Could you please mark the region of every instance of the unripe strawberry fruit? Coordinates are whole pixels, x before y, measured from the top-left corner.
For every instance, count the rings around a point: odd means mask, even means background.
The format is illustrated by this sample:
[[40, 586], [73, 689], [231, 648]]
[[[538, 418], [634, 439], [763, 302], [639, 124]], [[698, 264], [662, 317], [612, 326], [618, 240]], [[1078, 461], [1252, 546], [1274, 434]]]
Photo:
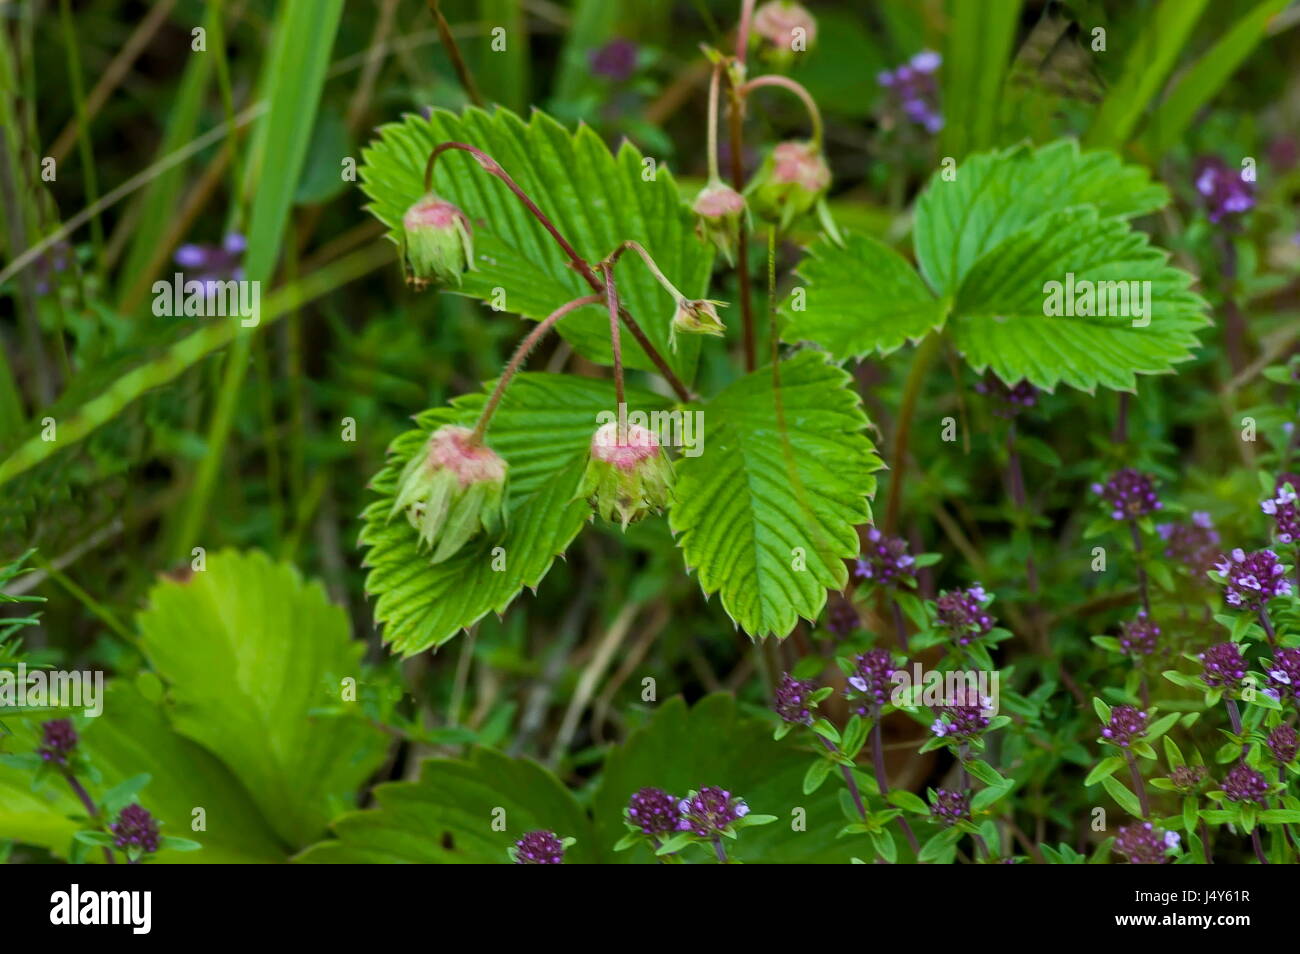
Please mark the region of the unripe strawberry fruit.
[[670, 460], [651, 431], [636, 424], [627, 424], [621, 435], [619, 421], [610, 421], [596, 430], [591, 443], [590, 457], [578, 496], [587, 498], [595, 512], [612, 522], [616, 513], [624, 529], [648, 514], [661, 512], [670, 502], [674, 476]]
[[460, 287], [464, 271], [473, 269], [472, 233], [468, 219], [457, 206], [429, 193], [412, 205], [403, 216], [403, 236], [401, 251], [408, 282], [419, 290], [431, 281], [443, 285]]

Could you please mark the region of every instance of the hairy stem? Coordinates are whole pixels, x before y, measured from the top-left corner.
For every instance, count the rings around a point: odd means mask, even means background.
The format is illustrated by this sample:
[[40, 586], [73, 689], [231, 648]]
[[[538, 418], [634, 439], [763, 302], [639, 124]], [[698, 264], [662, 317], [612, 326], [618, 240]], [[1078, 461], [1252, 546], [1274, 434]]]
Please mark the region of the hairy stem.
[[902, 486], [912, 422], [926, 373], [941, 349], [941, 336], [932, 332], [922, 342], [917, 349], [905, 383], [905, 389], [895, 427], [890, 465], [892, 472], [884, 533], [891, 535], [895, 533], [901, 509]]
[[[736, 272], [741, 308], [744, 357], [746, 371], [753, 371], [756, 367], [756, 347], [752, 295], [749, 280], [749, 237], [746, 216], [741, 215], [737, 222], [737, 243]], [[732, 84], [729, 97], [730, 169], [733, 189], [741, 193], [744, 188], [743, 147], [743, 121], [744, 101], [735, 82], [735, 77], [731, 76]]]
[[749, 44], [750, 30], [756, 0], [742, 0], [742, 5], [736, 40], [736, 61], [742, 68], [746, 61], [746, 57]]
[[[866, 815], [865, 806], [861, 796], [859, 788], [853, 776], [851, 768], [845, 765], [840, 765], [841, 771], [852, 800], [860, 816], [865, 819]], [[817, 737], [829, 752], [838, 754], [838, 748], [826, 738], [819, 735]]]
[[610, 341], [613, 359], [613, 367], [616, 401], [619, 408], [625, 404], [624, 381], [620, 335], [619, 330], [619, 302], [613, 272], [613, 265], [605, 262], [602, 266], [604, 274], [610, 326]]
[[1143, 820], [1149, 819], [1151, 815], [1145, 784], [1136, 761], [1131, 752], [1127, 751], [1125, 753], [1133, 782], [1140, 804]]
[[742, 96], [746, 96], [755, 89], [766, 87], [777, 87], [790, 91], [801, 100], [809, 114], [811, 129], [811, 141], [814, 147], [820, 151], [823, 143], [823, 121], [815, 100], [804, 86], [791, 78], [777, 74], [770, 74], [755, 78], [742, 85], [737, 92]]
[[[579, 273], [592, 289], [603, 298], [605, 290], [604, 285], [586, 261], [579, 256], [572, 245], [532, 200], [491, 156], [473, 146], [458, 142], [447, 142], [439, 145], [431, 152], [425, 168], [424, 183], [426, 192], [431, 189], [432, 175], [435, 161], [443, 152], [454, 149], [470, 153], [484, 170], [502, 181], [549, 233], [564, 253], [572, 267]], [[620, 305], [619, 316], [633, 336], [683, 403], [691, 401], [694, 396], [677, 375], [660, 352], [653, 345], [628, 310]]]
[[1143, 562], [1143, 552], [1140, 532], [1136, 521], [1129, 520], [1129, 528], [1134, 550], [1140, 594], [1144, 610], [1148, 619], [1151, 619], [1147, 574]]
[[[102, 829], [103, 823], [99, 817], [99, 813], [89, 793], [71, 771], [65, 769], [63, 774], [71, 789], [82, 803], [91, 821]], [[112, 849], [107, 846], [102, 846], [106, 863], [115, 865], [116, 861]]]
[[1269, 864], [1266, 856], [1263, 850], [1259, 834], [1259, 828], [1257, 826], [1252, 829], [1251, 835], [1253, 848], [1257, 859], [1261, 865], [1265, 865]]
[[708, 108], [707, 151], [708, 175], [708, 181], [712, 183], [720, 181], [717, 137], [718, 109], [721, 75], [724, 68], [724, 63], [720, 61], [714, 64], [710, 82]]
[[723, 864], [728, 864], [728, 859], [721, 840], [721, 836], [715, 834], [712, 839], [713, 844], [718, 863]]
[[1259, 611], [1258, 617], [1267, 637], [1270, 647], [1276, 649], [1276, 633], [1270, 617], [1267, 608], [1262, 606]]
[[509, 383], [533, 349], [558, 321], [577, 308], [601, 302], [604, 295], [592, 295], [573, 300], [562, 305], [536, 326], [519, 345], [502, 373], [477, 422], [469, 442], [473, 447], [481, 444], [488, 425]]
[[440, 0], [428, 0], [428, 7], [435, 20], [440, 40], [450, 59], [462, 86], [474, 105], [483, 108], [486, 104], [452, 34], [450, 26], [440, 8]]

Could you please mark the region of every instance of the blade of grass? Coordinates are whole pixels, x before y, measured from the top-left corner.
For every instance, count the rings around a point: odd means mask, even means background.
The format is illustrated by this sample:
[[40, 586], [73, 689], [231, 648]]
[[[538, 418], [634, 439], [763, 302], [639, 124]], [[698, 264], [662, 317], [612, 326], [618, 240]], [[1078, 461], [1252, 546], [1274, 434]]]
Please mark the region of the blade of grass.
[[1120, 79], [1106, 96], [1085, 137], [1085, 144], [1092, 147], [1117, 148], [1128, 142], [1143, 114], [1164, 83], [1206, 5], [1206, 0], [1162, 0], [1143, 25], [1135, 45], [1129, 52]]
[[1276, 17], [1292, 0], [1263, 0], [1246, 14], [1183, 75], [1175, 81], [1173, 88], [1152, 115], [1147, 125], [1145, 141], [1151, 162], [1159, 160], [1181, 137], [1196, 115], [1222, 88], [1231, 76], [1262, 40]]
[[[479, 16], [488, 31], [482, 42], [477, 73], [488, 101], [502, 104], [519, 113], [525, 112], [528, 77], [528, 32], [523, 6], [520, 0], [479, 0]], [[505, 50], [494, 49], [495, 37], [492, 31], [498, 27], [504, 28]]]
[[952, 0], [952, 26], [948, 33], [943, 64], [943, 108], [948, 120], [942, 134], [942, 154], [959, 160], [967, 154], [996, 145], [996, 125], [1002, 88], [1015, 38], [1021, 4], [1020, 0]]
[[[198, 331], [177, 342], [160, 355], [120, 376], [102, 393], [59, 418], [59, 441], [44, 441], [38, 435], [31, 438], [0, 464], [0, 486], [36, 466], [56, 452], [78, 442], [115, 417], [150, 390], [166, 385], [207, 356], [231, 343], [240, 329], [237, 320], [211, 320]], [[262, 304], [260, 328], [268, 326], [292, 311], [378, 268], [393, 264], [395, 252], [388, 242], [376, 242], [311, 274], [298, 283], [282, 286]]]
[[[256, 175], [244, 265], [247, 281], [269, 284], [279, 255], [292, 201], [310, 140], [342, 8], [342, 0], [287, 0], [276, 24], [274, 46], [260, 83], [270, 107], [256, 134], [257, 153], [249, 175]], [[226, 366], [206, 440], [206, 452], [199, 465], [192, 489], [174, 527], [172, 550], [181, 555], [188, 553], [209, 509], [209, 502], [229, 437], [256, 329], [245, 329], [236, 336], [226, 359]]]
[[[81, 67], [74, 21], [69, 0], [60, 0], [60, 14], [68, 73], [78, 130], [78, 144], [83, 177], [86, 204], [93, 207], [98, 197], [98, 188]], [[94, 271], [102, 274], [104, 239], [100, 218], [96, 215], [91, 218], [90, 224], [94, 254]]]

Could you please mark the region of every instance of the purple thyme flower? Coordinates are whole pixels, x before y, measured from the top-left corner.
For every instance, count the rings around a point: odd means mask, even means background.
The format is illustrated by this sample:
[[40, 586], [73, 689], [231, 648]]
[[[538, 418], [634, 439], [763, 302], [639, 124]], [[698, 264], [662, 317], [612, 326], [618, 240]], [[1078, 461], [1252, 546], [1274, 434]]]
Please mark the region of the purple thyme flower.
[[887, 110], [891, 113], [901, 112], [909, 121], [921, 126], [929, 133], [934, 134], [943, 129], [944, 121], [938, 104], [938, 86], [935, 75], [942, 62], [941, 56], [936, 52], [923, 50], [912, 57], [908, 62], [891, 71], [883, 71], [876, 77], [880, 86], [889, 91]]
[[1161, 631], [1160, 627], [1149, 619], [1145, 610], [1139, 610], [1135, 620], [1121, 625], [1121, 631], [1118, 639], [1125, 652], [1134, 657], [1152, 654], [1156, 649]]
[[72, 262], [71, 245], [65, 240], [60, 240], [54, 243], [36, 258], [32, 266], [35, 277], [34, 289], [38, 295], [45, 295], [52, 289], [52, 276], [64, 272]]
[[630, 822], [638, 827], [644, 834], [653, 836], [670, 833], [677, 830], [680, 819], [678, 800], [661, 789], [652, 787], [645, 787], [633, 794], [627, 808], [627, 815]]
[[915, 560], [908, 552], [908, 543], [901, 538], [887, 537], [873, 525], [867, 532], [868, 544], [861, 557], [857, 560], [854, 575], [873, 584], [889, 587], [909, 584], [915, 580]]
[[1280, 648], [1275, 650], [1273, 659], [1266, 669], [1270, 689], [1276, 694], [1274, 698], [1287, 699], [1300, 704], [1300, 649], [1290, 648]]
[[1198, 789], [1204, 780], [1207, 770], [1202, 766], [1195, 766], [1183, 765], [1175, 768], [1169, 776], [1169, 780], [1180, 793], [1188, 794]]
[[994, 415], [1000, 418], [1011, 419], [1017, 416], [1020, 412], [1036, 405], [1039, 393], [1038, 389], [1026, 380], [1022, 380], [1013, 387], [1009, 388], [997, 377], [991, 374], [975, 385], [976, 391], [987, 396], [990, 401], [990, 407]]
[[809, 706], [809, 697], [817, 688], [812, 681], [797, 680], [788, 673], [784, 673], [781, 682], [776, 691], [774, 709], [784, 722], [798, 724], [810, 725], [813, 720]]
[[968, 792], [939, 789], [934, 794], [932, 799], [931, 812], [934, 819], [947, 827], [963, 820], [969, 820], [971, 816], [970, 797]]
[[536, 830], [527, 833], [515, 843], [512, 855], [515, 864], [563, 864], [564, 848], [562, 841], [554, 832], [546, 830]]
[[1113, 707], [1109, 722], [1101, 729], [1101, 735], [1104, 741], [1121, 748], [1130, 748], [1133, 743], [1141, 741], [1147, 729], [1147, 713], [1129, 705]]
[[1209, 220], [1217, 225], [1225, 216], [1238, 215], [1247, 211], [1255, 205], [1253, 186], [1243, 178], [1241, 172], [1233, 169], [1218, 156], [1205, 156], [1196, 163], [1194, 178], [1195, 187], [1206, 207]]
[[959, 646], [965, 646], [988, 635], [995, 623], [995, 619], [986, 610], [984, 605], [988, 598], [987, 592], [977, 583], [964, 590], [955, 590], [941, 594], [937, 601], [937, 624], [944, 628]]
[[1223, 556], [1214, 568], [1225, 577], [1225, 599], [1229, 605], [1256, 613], [1264, 609], [1268, 602], [1276, 596], [1288, 596], [1291, 592], [1291, 585], [1285, 574], [1284, 566], [1273, 551], [1267, 549], [1247, 553], [1237, 547], [1230, 554]]
[[146, 853], [156, 852], [159, 847], [159, 827], [157, 822], [148, 811], [138, 804], [133, 803], [122, 810], [117, 819], [110, 827], [115, 847], [125, 852], [134, 848]]
[[70, 719], [58, 719], [44, 722], [42, 726], [43, 733], [42, 744], [36, 751], [44, 761], [63, 766], [78, 742], [78, 737]]
[[175, 264], [186, 270], [185, 281], [201, 281], [211, 296], [216, 290], [216, 283], [231, 280], [242, 280], [244, 276], [241, 260], [247, 246], [246, 238], [237, 232], [227, 235], [220, 246], [190, 243], [179, 246], [173, 256]]
[[940, 716], [931, 724], [931, 730], [934, 735], [962, 743], [975, 739], [987, 728], [991, 721], [987, 713], [991, 705], [991, 700], [987, 698], [978, 699], [978, 704], [966, 704], [975, 700], [967, 697], [972, 694], [964, 689], [958, 687], [952, 704], [940, 706], [938, 710]]
[[1289, 544], [1300, 542], [1300, 511], [1297, 507], [1297, 499], [1296, 484], [1289, 480], [1278, 488], [1275, 497], [1264, 500], [1261, 504], [1261, 510], [1266, 514], [1273, 517], [1275, 534], [1279, 542]]
[[1238, 763], [1229, 772], [1224, 780], [1222, 789], [1227, 799], [1236, 802], [1257, 802], [1264, 804], [1269, 785], [1263, 774], [1243, 763]]
[[876, 648], [856, 657], [855, 673], [847, 679], [850, 689], [845, 691], [847, 697], [859, 704], [853, 710], [864, 717], [875, 715], [890, 698], [892, 678], [897, 669], [888, 650]]
[[830, 632], [838, 636], [846, 636], [861, 627], [861, 620], [851, 601], [837, 594], [832, 594], [829, 600], [825, 628]]
[[727, 831], [732, 824], [749, 813], [749, 809], [744, 800], [716, 786], [705, 786], [697, 792], [693, 792], [680, 802], [678, 807], [682, 817], [678, 823], [679, 830], [691, 832], [699, 837], [707, 838]]
[[1153, 477], [1131, 468], [1124, 468], [1112, 475], [1105, 484], [1094, 483], [1091, 489], [1105, 500], [1112, 518], [1116, 520], [1131, 520], [1139, 518], [1162, 508], [1162, 503], [1157, 499]]
[[638, 46], [628, 39], [616, 38], [592, 52], [589, 57], [589, 65], [592, 73], [617, 82], [622, 82], [629, 79], [635, 74], [638, 56]]
[[1266, 742], [1275, 759], [1281, 764], [1288, 764], [1295, 759], [1300, 743], [1295, 728], [1288, 724], [1283, 724], [1276, 727], [1267, 738]]
[[1236, 643], [1226, 642], [1212, 646], [1198, 656], [1204, 667], [1202, 678], [1208, 688], [1236, 689], [1246, 674], [1246, 664], [1241, 654], [1240, 648]]
[[1156, 529], [1165, 544], [1163, 555], [1186, 565], [1198, 583], [1204, 582], [1206, 574], [1213, 568], [1219, 553], [1219, 535], [1213, 528], [1210, 515], [1204, 511], [1193, 512], [1191, 524], [1173, 523], [1159, 524]]
[[1177, 847], [1180, 842], [1180, 836], [1175, 832], [1157, 829], [1149, 822], [1128, 826], [1121, 826], [1114, 844], [1115, 851], [1126, 857], [1130, 864], [1161, 864], [1168, 862], [1168, 851]]

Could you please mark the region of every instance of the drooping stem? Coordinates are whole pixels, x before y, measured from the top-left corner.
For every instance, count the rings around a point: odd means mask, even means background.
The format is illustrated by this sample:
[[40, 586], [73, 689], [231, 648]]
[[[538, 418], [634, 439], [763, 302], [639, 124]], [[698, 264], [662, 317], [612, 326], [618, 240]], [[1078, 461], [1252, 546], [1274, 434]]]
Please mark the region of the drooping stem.
[[743, 84], [737, 92], [742, 96], [746, 96], [755, 89], [766, 87], [778, 87], [788, 90], [801, 99], [808, 112], [811, 126], [811, 142], [817, 150], [821, 149], [823, 142], [823, 121], [815, 100], [804, 86], [791, 78], [778, 74], [769, 74], [757, 77]]
[[898, 418], [895, 425], [891, 462], [892, 472], [884, 533], [891, 535], [895, 532], [901, 510], [902, 486], [912, 422], [926, 373], [940, 351], [941, 337], [931, 332], [922, 342], [917, 349], [905, 383], [904, 392]]
[[657, 264], [641, 244], [633, 240], [627, 240], [615, 249], [608, 258], [607, 262], [611, 267], [616, 264], [626, 250], [635, 251], [640, 257], [657, 282], [672, 296], [675, 302], [685, 300], [686, 296], [667, 278]]
[[[737, 244], [736, 271], [741, 310], [743, 346], [746, 372], [756, 369], [756, 349], [752, 294], [749, 282], [749, 235], [746, 216], [741, 215], [737, 221]], [[729, 73], [731, 84], [729, 101], [730, 161], [732, 186], [738, 193], [744, 190], [743, 146], [743, 123], [744, 101], [739, 92], [734, 74]]]
[[440, 10], [440, 0], [428, 0], [428, 7], [435, 20], [441, 43], [453, 65], [462, 86], [473, 104], [481, 108], [485, 106], [485, 102], [478, 89], [473, 77], [464, 60], [446, 19]]
[[1139, 589], [1144, 610], [1148, 619], [1151, 619], [1151, 612], [1149, 598], [1147, 573], [1143, 564], [1143, 552], [1140, 532], [1136, 521], [1130, 520], [1129, 525], [1137, 567]]
[[715, 62], [710, 82], [708, 106], [707, 156], [709, 184], [720, 180], [718, 157], [717, 129], [718, 121], [718, 109], [721, 75], [724, 68], [723, 61]]
[[1144, 782], [1135, 758], [1129, 750], [1125, 752], [1136, 793], [1138, 797], [1142, 813], [1143, 820], [1149, 819], [1151, 815], [1149, 802]]
[[[873, 720], [872, 737], [873, 762], [875, 769], [877, 786], [882, 797], [887, 796], [889, 789], [887, 781], [883, 749], [883, 735], [881, 726], [882, 720], [878, 712]], [[919, 854], [919, 843], [909, 824], [903, 816], [899, 815], [897, 820], [914, 854]]]
[[591, 295], [565, 303], [540, 322], [524, 339], [517, 348], [498, 380], [494, 389], [479, 417], [469, 442], [473, 447], [481, 444], [488, 425], [509, 383], [533, 349], [558, 321], [577, 308], [603, 301], [603, 295]]
[[[865, 806], [861, 796], [859, 788], [849, 766], [840, 764], [840, 768], [852, 800], [860, 816], [865, 819], [866, 815]], [[828, 751], [834, 754], [838, 754], [838, 748], [827, 739], [819, 735], [817, 736]]]
[[[439, 155], [448, 150], [455, 149], [470, 153], [483, 169], [503, 182], [548, 232], [560, 247], [572, 266], [596, 293], [604, 298], [604, 284], [586, 261], [579, 256], [573, 246], [558, 230], [555, 225], [492, 157], [476, 147], [461, 142], [445, 142], [434, 148], [429, 157], [425, 168], [424, 185], [426, 191], [430, 190], [434, 164]], [[619, 315], [633, 336], [680, 399], [686, 403], [694, 397], [625, 307], [620, 306]]]
[[625, 404], [624, 381], [619, 325], [619, 302], [613, 272], [613, 265], [607, 262], [602, 265], [606, 286], [606, 301], [608, 305], [610, 328], [610, 341], [613, 359], [614, 381], [617, 406], [621, 407]]

